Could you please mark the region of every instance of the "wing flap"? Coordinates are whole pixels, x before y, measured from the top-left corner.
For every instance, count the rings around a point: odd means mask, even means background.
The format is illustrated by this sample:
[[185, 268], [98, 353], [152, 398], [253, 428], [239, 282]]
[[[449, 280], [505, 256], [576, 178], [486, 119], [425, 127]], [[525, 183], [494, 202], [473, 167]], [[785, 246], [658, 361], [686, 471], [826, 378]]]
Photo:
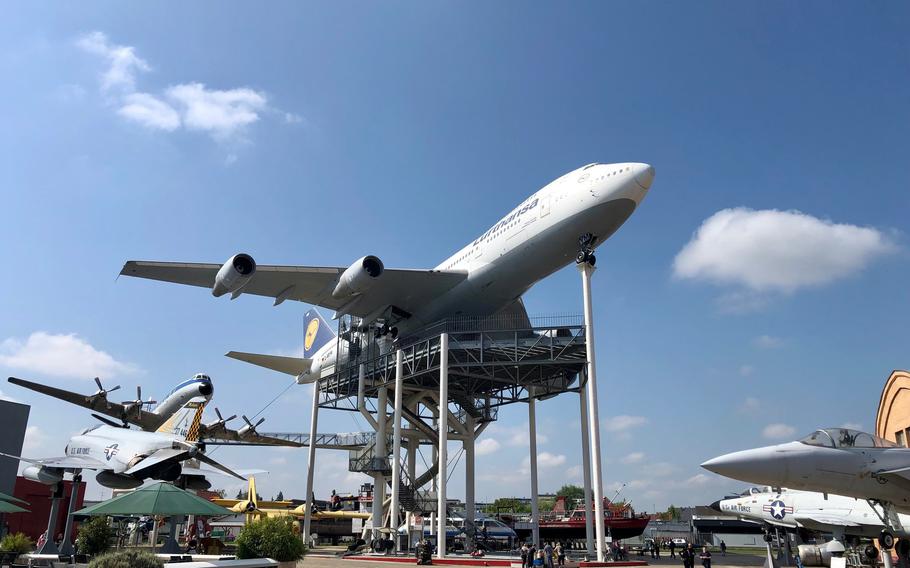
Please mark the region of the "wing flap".
[[13, 459], [19, 460], [34, 465], [52, 468], [69, 469], [102, 469], [106, 468], [105, 464], [87, 456], [69, 456], [46, 458], [27, 458], [4, 453], [0, 452], [0, 455]]
[[312, 359], [294, 357], [271, 355], [243, 352], [231, 351], [225, 354], [228, 357], [272, 370], [287, 374], [293, 376], [298, 376], [309, 371], [312, 364]]
[[850, 520], [846, 516], [820, 512], [816, 512], [806, 513], [801, 511], [800, 513], [794, 515], [794, 520], [803, 525], [812, 528], [820, 525], [824, 525], [848, 527], [858, 527], [862, 525]]

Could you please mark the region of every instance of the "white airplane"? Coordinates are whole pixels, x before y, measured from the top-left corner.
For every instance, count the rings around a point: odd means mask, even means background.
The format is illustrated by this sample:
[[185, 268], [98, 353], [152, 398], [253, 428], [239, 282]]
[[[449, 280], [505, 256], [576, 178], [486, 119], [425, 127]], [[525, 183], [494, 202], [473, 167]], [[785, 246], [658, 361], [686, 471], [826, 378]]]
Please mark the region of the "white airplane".
[[910, 450], [868, 433], [844, 428], [831, 428], [818, 430], [799, 441], [731, 453], [708, 460], [701, 467], [724, 476], [747, 482], [778, 487], [788, 487], [867, 500], [871, 509], [886, 528], [878, 537], [886, 549], [894, 545], [893, 532], [904, 534], [910, 527], [903, 524], [908, 519], [899, 512], [910, 513]]
[[[654, 167], [643, 163], [593, 164], [568, 172], [528, 197], [490, 228], [432, 269], [390, 269], [377, 256], [363, 256], [348, 267], [325, 267], [258, 265], [248, 254], [235, 254], [223, 264], [127, 261], [119, 274], [209, 288], [215, 297], [230, 294], [233, 299], [245, 293], [273, 298], [276, 306], [289, 299], [334, 310], [336, 319], [344, 314], [359, 317], [362, 325], [376, 325], [377, 336], [392, 339], [449, 316], [484, 316], [507, 313], [520, 321], [528, 321], [521, 296], [540, 280], [572, 262], [595, 264], [594, 249], [608, 239], [631, 215], [647, 194], [654, 177]], [[309, 364], [311, 375], [316, 362], [286, 362], [291, 373]], [[275, 359], [273, 365], [284, 365]]]
[[[26, 478], [50, 485], [59, 483], [66, 474], [88, 469], [97, 471], [96, 480], [105, 487], [123, 489], [139, 487], [147, 479], [174, 481], [182, 476], [188, 488], [207, 489], [210, 485], [205, 476], [219, 472], [243, 479], [241, 475], [203, 454], [205, 445], [228, 441], [249, 445], [272, 445], [300, 447], [297, 443], [259, 435], [255, 429], [264, 419], [253, 425], [245, 416], [246, 425], [237, 431], [226, 428], [225, 423], [237, 416], [223, 418], [217, 408], [218, 420], [204, 425], [201, 420], [204, 407], [213, 392], [212, 379], [199, 373], [192, 379], [181, 383], [151, 412], [143, 412], [141, 408], [156, 401], [141, 401], [141, 391], [137, 400], [119, 404], [107, 401], [107, 394], [120, 387], [105, 390], [99, 383], [99, 391], [91, 395], [84, 395], [11, 377], [10, 382], [122, 420], [123, 425], [93, 412], [94, 417], [106, 423], [88, 428], [70, 438], [61, 457], [34, 459], [2, 453], [0, 455], [28, 463], [21, 474]], [[203, 469], [184, 463], [188, 460], [195, 460], [214, 467], [217, 471]], [[140, 430], [130, 430], [128, 424], [139, 426]]]

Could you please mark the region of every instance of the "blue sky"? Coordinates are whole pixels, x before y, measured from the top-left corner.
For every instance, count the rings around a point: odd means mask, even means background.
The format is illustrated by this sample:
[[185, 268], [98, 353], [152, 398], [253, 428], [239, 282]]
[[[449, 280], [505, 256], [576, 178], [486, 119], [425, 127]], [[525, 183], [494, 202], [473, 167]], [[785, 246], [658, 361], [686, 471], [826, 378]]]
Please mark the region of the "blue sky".
[[[0, 23], [0, 188], [5, 275], [0, 303], [0, 372], [89, 391], [93, 375], [160, 397], [179, 380], [201, 370], [214, 376], [217, 406], [228, 412], [255, 412], [286, 387], [286, 378], [223, 358], [228, 349], [292, 353], [301, 345], [303, 305], [256, 298], [214, 299], [206, 291], [115, 277], [125, 259], [221, 261], [242, 250], [263, 263], [346, 265], [364, 254], [378, 254], [389, 267], [433, 267], [537, 188], [585, 162], [642, 161], [654, 164], [658, 175], [644, 205], [598, 253], [595, 297], [606, 495], [622, 484], [638, 509], [708, 502], [737, 485], [701, 471], [697, 464], [714, 455], [800, 435], [816, 427], [852, 423], [872, 429], [880, 389], [890, 369], [907, 367], [908, 245], [904, 227], [910, 206], [910, 53], [907, 4], [747, 3], [265, 3], [9, 5]], [[526, 492], [525, 405], [507, 409], [484, 436], [485, 455], [478, 456], [478, 498]], [[542, 491], [578, 480], [577, 397], [565, 396], [539, 404]], [[83, 412], [5, 384], [3, 394], [33, 405], [28, 455], [59, 455], [69, 434], [92, 422]], [[266, 464], [273, 473], [258, 481], [264, 493], [304, 494], [305, 451], [222, 449], [214, 456], [236, 467]], [[580, 312], [578, 273], [570, 267], [536, 286], [525, 296], [530, 313]], [[296, 386], [267, 410], [266, 430], [307, 431], [310, 389]], [[346, 455], [321, 452], [317, 494], [356, 490], [357, 477], [342, 477]], [[354, 431], [365, 427], [353, 414], [325, 412], [321, 430]], [[450, 494], [463, 496], [459, 463]]]

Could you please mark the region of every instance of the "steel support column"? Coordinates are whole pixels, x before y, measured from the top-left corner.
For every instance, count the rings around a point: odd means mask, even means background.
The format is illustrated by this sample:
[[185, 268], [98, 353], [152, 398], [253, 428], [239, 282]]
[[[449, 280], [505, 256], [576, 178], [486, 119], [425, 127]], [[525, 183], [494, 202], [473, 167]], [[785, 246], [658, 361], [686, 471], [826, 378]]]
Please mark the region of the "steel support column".
[[592, 510], [591, 485], [590, 444], [588, 427], [588, 416], [586, 400], [586, 394], [584, 390], [579, 390], [582, 451], [583, 482], [585, 513], [586, 545], [587, 554], [592, 556], [595, 552], [595, 546], [593, 522], [594, 514]]
[[539, 502], [538, 479], [538, 472], [537, 467], [538, 463], [536, 432], [536, 415], [535, 400], [532, 394], [528, 401], [529, 441], [530, 475], [531, 489], [531, 510], [532, 542], [535, 547], [540, 547], [539, 530]]
[[63, 538], [59, 552], [61, 555], [72, 556], [75, 551], [72, 542], [73, 517], [72, 517], [76, 499], [78, 498], [79, 486], [82, 479], [81, 470], [75, 470], [73, 477], [71, 487], [70, 499], [68, 505]]
[[390, 526], [396, 552], [400, 552], [400, 541], [398, 533], [399, 523], [399, 505], [401, 438], [401, 433], [403, 382], [403, 352], [399, 349], [396, 353], [396, 369], [394, 403], [393, 432], [393, 445], [391, 465], [392, 470], [391, 481]]
[[473, 552], [475, 545], [476, 524], [475, 503], [475, 419], [469, 415], [466, 418], [467, 435], [464, 440], [463, 444], [465, 459], [465, 528], [469, 525], [474, 528], [474, 532], [466, 535], [466, 552]]
[[[374, 460], [388, 460], [387, 439], [387, 421], [388, 389], [384, 386], [378, 389], [377, 405], [376, 409], [377, 413], [376, 420], [378, 424], [376, 442], [374, 448]], [[381, 538], [380, 528], [384, 527], [384, 505], [386, 493], [386, 479], [383, 473], [374, 474], [374, 489], [372, 510], [374, 534], [374, 539]]]
[[438, 414], [439, 456], [437, 506], [437, 558], [441, 559], [445, 558], [446, 546], [447, 505], [446, 490], [447, 462], [447, 445], [448, 423], [447, 419], [448, 401], [448, 356], [449, 338], [447, 333], [441, 333], [440, 338], [440, 377]]
[[304, 518], [303, 537], [308, 548], [311, 544], [310, 539], [310, 532], [314, 502], [313, 488], [314, 482], [316, 454], [316, 446], [315, 442], [317, 434], [320, 383], [317, 379], [313, 384], [313, 399], [311, 413], [310, 444], [308, 448], [308, 465], [305, 497], [306, 501], [306, 506]]
[[591, 290], [591, 278], [595, 268], [586, 261], [578, 265], [582, 277], [586, 344], [587, 352], [587, 378], [586, 383], [589, 433], [590, 437], [592, 474], [593, 487], [597, 562], [605, 562], [605, 545], [604, 518], [602, 486], [600, 436], [599, 423], [598, 400], [596, 377], [596, 366], [593, 312]]

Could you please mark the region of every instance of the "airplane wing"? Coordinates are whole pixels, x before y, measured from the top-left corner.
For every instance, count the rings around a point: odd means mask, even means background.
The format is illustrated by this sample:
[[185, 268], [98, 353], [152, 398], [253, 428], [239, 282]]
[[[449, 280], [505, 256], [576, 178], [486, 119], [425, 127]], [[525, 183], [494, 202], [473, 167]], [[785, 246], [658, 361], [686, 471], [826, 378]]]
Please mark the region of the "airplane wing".
[[[815, 530], [826, 530], [822, 527], [828, 526], [855, 527], [863, 526], [861, 524], [854, 521], [843, 515], [835, 515], [830, 512], [820, 511], [806, 511], [800, 510], [798, 514], [794, 514], [794, 520], [805, 527]], [[873, 525], [880, 525], [880, 522], [867, 523]]]
[[4, 453], [0, 452], [0, 456], [4, 456], [10, 458], [26, 462], [34, 465], [52, 468], [69, 469], [91, 469], [95, 470], [102, 469], [109, 469], [109, 466], [102, 462], [86, 456], [68, 456], [49, 458], [27, 458]]
[[[428, 301], [450, 290], [467, 278], [467, 271], [445, 271], [426, 269], [385, 269], [368, 291], [358, 296], [335, 299], [332, 293], [346, 267], [322, 267], [257, 265], [255, 273], [241, 291], [245, 293], [275, 298], [277, 302], [290, 299], [335, 310], [345, 307], [345, 312], [360, 317], [366, 317], [392, 305], [411, 314]], [[222, 265], [214, 264], [138, 261], [127, 261], [121, 271], [122, 275], [209, 288], [213, 288], [216, 275]]]
[[147, 457], [143, 459], [130, 468], [123, 472], [126, 476], [138, 473], [168, 461], [182, 461], [186, 459], [190, 453], [188, 449], [179, 449], [168, 448], [164, 449], [159, 449], [153, 452]]
[[288, 440], [261, 435], [254, 431], [246, 432], [242, 434], [236, 430], [229, 429], [223, 426], [216, 428], [208, 428], [201, 423], [200, 428], [199, 439], [208, 445], [217, 445], [227, 443], [233, 445], [268, 446], [304, 447], [302, 444]]
[[232, 358], [293, 376], [298, 376], [309, 371], [312, 363], [312, 359], [294, 357], [269, 355], [243, 352], [229, 351], [226, 356]]
[[113, 418], [138, 426], [146, 431], [155, 431], [168, 418], [149, 412], [142, 412], [140, 417], [136, 412], [129, 412], [124, 405], [103, 399], [99, 399], [90, 394], [81, 394], [9, 376], [8, 381], [13, 384], [47, 395]]

